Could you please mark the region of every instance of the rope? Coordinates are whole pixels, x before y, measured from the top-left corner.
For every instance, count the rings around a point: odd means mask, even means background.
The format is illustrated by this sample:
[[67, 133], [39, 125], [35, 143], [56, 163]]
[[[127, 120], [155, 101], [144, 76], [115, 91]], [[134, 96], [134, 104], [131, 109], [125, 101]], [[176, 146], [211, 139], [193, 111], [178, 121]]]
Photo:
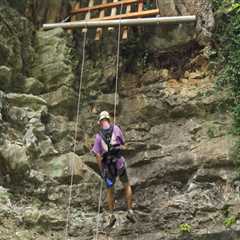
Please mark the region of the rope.
[[100, 193], [99, 197], [98, 208], [97, 221], [96, 232], [96, 236], [95, 240], [98, 240], [99, 231], [100, 213], [101, 206], [102, 196], [103, 182], [102, 180], [101, 182]]
[[[116, 68], [116, 74], [115, 87], [115, 91], [114, 108], [114, 126], [116, 122], [117, 101], [118, 89], [119, 72], [119, 62], [120, 48], [120, 44], [121, 28], [121, 18], [120, 18], [118, 30], [118, 40], [117, 51]], [[121, 4], [120, 15], [122, 14], [123, 4]]]
[[[81, 71], [80, 80], [79, 91], [78, 95], [77, 112], [77, 116], [75, 124], [75, 130], [74, 143], [74, 147], [73, 152], [76, 153], [77, 141], [77, 136], [79, 120], [80, 110], [81, 96], [81, 92], [83, 80], [83, 75], [85, 62], [85, 58], [86, 40], [87, 32], [88, 31], [84, 32], [83, 44], [82, 57]], [[65, 240], [69, 239], [68, 238], [68, 234], [70, 218], [71, 208], [72, 195], [72, 191], [74, 172], [74, 161], [72, 158], [70, 166], [71, 168], [71, 176], [69, 192], [68, 206], [67, 213], [67, 217], [65, 231]]]
[[156, 0], [156, 7], [157, 7], [159, 12], [158, 14], [160, 17], [160, 8], [158, 0]]

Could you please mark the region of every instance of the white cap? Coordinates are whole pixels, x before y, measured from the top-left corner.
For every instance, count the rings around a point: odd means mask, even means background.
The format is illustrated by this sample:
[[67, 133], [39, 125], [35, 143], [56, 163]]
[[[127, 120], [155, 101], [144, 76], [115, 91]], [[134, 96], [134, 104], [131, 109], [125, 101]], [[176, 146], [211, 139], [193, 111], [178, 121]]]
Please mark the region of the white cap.
[[102, 111], [99, 116], [98, 122], [99, 121], [100, 123], [101, 120], [106, 119], [110, 120], [110, 114], [106, 111]]

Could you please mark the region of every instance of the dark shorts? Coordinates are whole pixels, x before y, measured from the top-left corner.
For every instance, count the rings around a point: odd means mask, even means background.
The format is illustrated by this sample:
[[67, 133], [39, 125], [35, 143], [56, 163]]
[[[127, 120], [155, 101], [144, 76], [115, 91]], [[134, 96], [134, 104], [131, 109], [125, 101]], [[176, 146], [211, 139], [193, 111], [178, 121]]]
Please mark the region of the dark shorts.
[[114, 185], [116, 181], [119, 176], [119, 180], [124, 184], [126, 184], [130, 181], [129, 180], [127, 172], [126, 164], [124, 162], [124, 166], [122, 168], [118, 169], [117, 170], [116, 165], [112, 164], [114, 165], [110, 165], [104, 164], [103, 166], [104, 172], [105, 170], [106, 176], [107, 176], [111, 179], [112, 179]]
[[124, 184], [128, 183], [129, 181], [126, 167], [125, 166], [123, 173], [120, 175], [119, 176], [120, 181]]

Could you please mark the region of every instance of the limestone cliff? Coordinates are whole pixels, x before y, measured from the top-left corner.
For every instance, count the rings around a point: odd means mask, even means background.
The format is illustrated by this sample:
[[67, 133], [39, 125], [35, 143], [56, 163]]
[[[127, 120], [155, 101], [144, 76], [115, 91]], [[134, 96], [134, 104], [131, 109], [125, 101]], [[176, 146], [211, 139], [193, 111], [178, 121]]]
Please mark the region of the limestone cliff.
[[[232, 121], [228, 106], [233, 101], [227, 91], [221, 92], [215, 88], [215, 77], [209, 68], [210, 40], [214, 22], [211, 6], [208, 1], [187, 0], [181, 1], [161, 1], [162, 15], [196, 13], [200, 14], [197, 26], [193, 25], [164, 28], [155, 27], [147, 28], [135, 28], [131, 30], [129, 40], [121, 42], [120, 75], [117, 108], [117, 122], [123, 129], [127, 142], [126, 157], [131, 181], [134, 191], [134, 206], [138, 223], [130, 224], [125, 217], [125, 205], [120, 185], [116, 185], [117, 223], [107, 237], [104, 233], [100, 233], [99, 239], [129, 240], [134, 239], [169, 240], [177, 239], [236, 240], [240, 238], [239, 183], [235, 178], [234, 160], [230, 154], [234, 139], [230, 132]], [[104, 33], [104, 40], [94, 43], [94, 31], [88, 31], [87, 36], [86, 61], [83, 78], [83, 97], [81, 102], [76, 154], [73, 152], [74, 134], [82, 52], [83, 34], [79, 31], [68, 33], [60, 29], [44, 32], [37, 29], [42, 22], [60, 20], [68, 14], [69, 1], [33, 1], [23, 1], [25, 5], [17, 6], [15, 1], [0, 1], [0, 114], [1, 127], [0, 138], [0, 223], [0, 239], [37, 239], [41, 240], [64, 239], [70, 182], [72, 169], [74, 174], [69, 231], [69, 239], [94, 239], [100, 187], [100, 179], [94, 157], [89, 153], [98, 127], [96, 122], [98, 114], [102, 109], [113, 112], [116, 53], [116, 32]], [[105, 227], [108, 215], [104, 190], [103, 197], [103, 205], [100, 215], [100, 230]], [[230, 230], [225, 222], [235, 218]]]

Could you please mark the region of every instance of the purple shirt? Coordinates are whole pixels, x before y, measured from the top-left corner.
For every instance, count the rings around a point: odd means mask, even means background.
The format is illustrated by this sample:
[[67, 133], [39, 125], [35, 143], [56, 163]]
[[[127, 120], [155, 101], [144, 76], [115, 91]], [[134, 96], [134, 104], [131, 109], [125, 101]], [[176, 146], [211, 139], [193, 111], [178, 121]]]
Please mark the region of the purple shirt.
[[[97, 133], [95, 139], [95, 141], [92, 151], [94, 154], [98, 154], [102, 156], [104, 153], [108, 151], [108, 147], [106, 143], [104, 141], [99, 133]], [[125, 142], [122, 131], [121, 130], [117, 125], [114, 125], [111, 139], [111, 145], [124, 145]], [[118, 169], [122, 167], [123, 167], [125, 160], [122, 156], [117, 162], [117, 167]]]

